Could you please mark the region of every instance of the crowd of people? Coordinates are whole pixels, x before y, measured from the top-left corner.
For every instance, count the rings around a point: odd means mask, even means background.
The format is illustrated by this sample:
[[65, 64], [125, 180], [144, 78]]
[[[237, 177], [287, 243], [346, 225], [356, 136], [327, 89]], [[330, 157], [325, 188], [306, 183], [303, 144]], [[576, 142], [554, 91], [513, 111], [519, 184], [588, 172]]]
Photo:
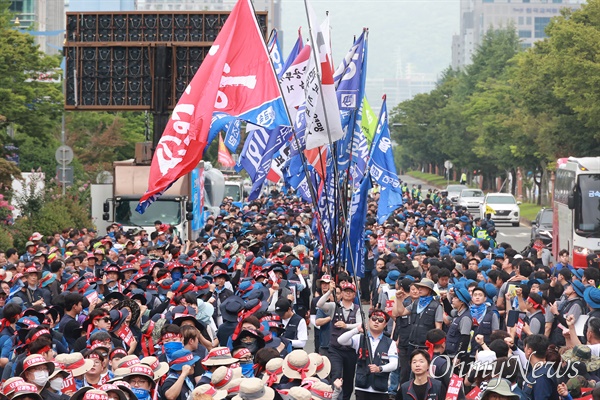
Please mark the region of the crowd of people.
[[365, 228], [364, 261], [358, 277], [328, 254], [310, 206], [291, 194], [275, 191], [257, 201], [239, 204], [226, 197], [218, 215], [210, 217], [197, 240], [182, 242], [172, 227], [156, 220], [154, 231], [124, 230], [116, 223], [100, 234], [93, 229], [67, 227], [61, 232], [33, 232], [23, 252], [13, 248], [0, 251], [0, 369], [2, 376], [0, 395], [8, 399], [141, 400], [233, 399], [238, 400], [314, 400], [463, 399], [524, 399], [531, 400], [588, 398], [600, 399], [600, 389], [595, 388], [600, 376], [600, 273], [596, 256], [590, 256], [588, 269], [573, 269], [566, 249], [555, 262], [538, 241], [524, 253], [496, 240], [496, 227], [488, 217], [473, 218], [467, 211], [453, 206], [444, 193], [403, 186], [404, 204], [382, 224], [376, 223], [378, 190], [370, 194]]

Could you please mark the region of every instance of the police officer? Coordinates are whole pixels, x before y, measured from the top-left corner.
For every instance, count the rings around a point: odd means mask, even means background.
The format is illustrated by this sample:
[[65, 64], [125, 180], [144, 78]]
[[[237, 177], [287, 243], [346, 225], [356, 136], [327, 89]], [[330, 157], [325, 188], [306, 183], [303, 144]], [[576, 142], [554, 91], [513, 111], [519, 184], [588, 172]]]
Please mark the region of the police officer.
[[338, 344], [352, 347], [358, 355], [358, 360], [356, 370], [356, 400], [388, 400], [388, 381], [390, 372], [397, 368], [398, 360], [396, 345], [392, 339], [384, 335], [383, 331], [390, 318], [388, 314], [380, 309], [372, 309], [369, 314], [369, 330], [365, 336], [361, 326], [346, 332], [338, 337]]

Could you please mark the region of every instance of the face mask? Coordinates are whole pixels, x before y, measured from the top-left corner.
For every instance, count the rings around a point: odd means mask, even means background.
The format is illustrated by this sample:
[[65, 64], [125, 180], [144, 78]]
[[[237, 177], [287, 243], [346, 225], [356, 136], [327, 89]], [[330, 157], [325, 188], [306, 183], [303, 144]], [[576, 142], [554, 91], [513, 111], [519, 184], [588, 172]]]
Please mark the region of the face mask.
[[45, 386], [48, 380], [49, 374], [47, 370], [43, 370], [45, 371], [35, 371], [34, 374], [33, 383], [41, 387]]
[[60, 391], [62, 389], [64, 380], [62, 377], [58, 377], [50, 381], [50, 386], [52, 390], [56, 391]]
[[173, 272], [171, 275], [173, 281], [177, 281], [181, 279], [182, 275], [181, 272]]
[[183, 346], [184, 347], [182, 342], [169, 342], [164, 344], [164, 350], [169, 361], [173, 360], [172, 359], [172, 354], [177, 351], [183, 349]]
[[255, 365], [251, 362], [247, 362], [245, 363], [241, 363], [242, 375], [245, 377], [254, 377], [253, 370], [253, 366]]
[[145, 400], [150, 399], [150, 394], [148, 390], [137, 388], [132, 387], [131, 389], [132, 391], [136, 396], [138, 400]]
[[305, 233], [301, 232], [298, 234], [299, 237], [304, 238], [305, 237]]
[[255, 341], [252, 343], [245, 343], [244, 346], [245, 347], [250, 351], [250, 353], [254, 355], [259, 349], [258, 343], [259, 342]]

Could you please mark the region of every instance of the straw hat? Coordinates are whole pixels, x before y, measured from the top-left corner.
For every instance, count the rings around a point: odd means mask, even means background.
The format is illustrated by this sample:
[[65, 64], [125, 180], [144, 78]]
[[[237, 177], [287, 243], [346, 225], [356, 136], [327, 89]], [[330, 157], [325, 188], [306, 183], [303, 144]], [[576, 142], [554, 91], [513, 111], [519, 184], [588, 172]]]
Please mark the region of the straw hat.
[[265, 366], [265, 373], [263, 377], [262, 376], [263, 383], [269, 386], [280, 383], [281, 378], [283, 375], [283, 370], [282, 368], [284, 361], [282, 358], [274, 358], [269, 360]]
[[288, 390], [287, 395], [288, 399], [291, 400], [312, 400], [312, 396], [310, 391], [305, 388], [301, 387], [293, 387]]
[[330, 374], [331, 368], [331, 364], [328, 358], [317, 353], [309, 353], [309, 357], [312, 363], [316, 365], [316, 374], [319, 378], [324, 379]]
[[224, 399], [227, 395], [227, 390], [220, 390], [216, 389], [209, 384], [204, 384], [197, 387], [192, 391], [191, 396], [191, 400], [198, 400], [202, 394], [210, 395], [213, 399], [218, 400]]
[[142, 358], [141, 363], [149, 366], [153, 370], [154, 374], [154, 380], [158, 380], [167, 373], [168, 373], [169, 367], [168, 363], [164, 362], [160, 362], [157, 357], [152, 356]]
[[73, 352], [75, 353], [64, 354], [60, 354], [55, 357], [55, 361], [63, 365], [65, 370], [72, 373], [73, 376], [75, 377], [83, 375], [88, 372], [92, 369], [94, 364], [92, 359], [85, 359], [80, 352]]
[[283, 364], [283, 374], [290, 379], [303, 379], [310, 376], [314, 376], [316, 369], [316, 365], [312, 362], [305, 350], [294, 350], [285, 357]]
[[271, 400], [275, 397], [275, 393], [273, 389], [264, 385], [261, 379], [257, 378], [247, 378], [241, 381], [239, 390], [239, 394], [231, 400]]
[[216, 347], [212, 349], [202, 361], [202, 365], [207, 366], [215, 366], [230, 365], [239, 361], [232, 357], [229, 348], [225, 347]]
[[222, 389], [227, 390], [231, 384], [234, 379], [238, 379], [242, 377], [242, 373], [241, 368], [234, 368], [222, 366], [216, 369], [213, 373], [211, 379], [211, 385], [216, 389]]

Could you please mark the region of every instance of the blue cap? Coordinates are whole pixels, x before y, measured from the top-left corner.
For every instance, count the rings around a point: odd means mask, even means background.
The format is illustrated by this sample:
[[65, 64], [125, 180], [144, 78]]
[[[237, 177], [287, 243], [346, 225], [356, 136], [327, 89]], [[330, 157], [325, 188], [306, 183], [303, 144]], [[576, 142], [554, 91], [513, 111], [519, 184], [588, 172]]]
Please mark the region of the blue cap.
[[594, 309], [600, 309], [600, 289], [593, 287], [590, 286], [585, 289], [584, 294], [584, 298], [587, 304], [593, 308]]
[[171, 361], [169, 362], [169, 366], [172, 370], [177, 371], [181, 371], [184, 365], [193, 365], [199, 361], [200, 357], [193, 354], [190, 350], [183, 348], [185, 349], [178, 350], [173, 353], [171, 357]]
[[390, 285], [395, 285], [396, 282], [400, 275], [400, 272], [397, 270], [391, 270], [388, 274], [386, 278], [385, 277], [385, 282], [389, 284]]
[[578, 281], [573, 281], [572, 284], [572, 286], [577, 295], [583, 298], [586, 287], [584, 286], [582, 282]]
[[469, 223], [470, 221], [468, 217], [463, 215], [459, 219], [460, 222]]
[[471, 301], [471, 297], [468, 290], [462, 285], [456, 285], [454, 288], [454, 292], [456, 296], [459, 300], [467, 305], [469, 305]]
[[493, 266], [493, 262], [491, 259], [485, 258], [483, 259], [482, 259], [478, 266], [481, 269], [485, 270], [490, 268]]

